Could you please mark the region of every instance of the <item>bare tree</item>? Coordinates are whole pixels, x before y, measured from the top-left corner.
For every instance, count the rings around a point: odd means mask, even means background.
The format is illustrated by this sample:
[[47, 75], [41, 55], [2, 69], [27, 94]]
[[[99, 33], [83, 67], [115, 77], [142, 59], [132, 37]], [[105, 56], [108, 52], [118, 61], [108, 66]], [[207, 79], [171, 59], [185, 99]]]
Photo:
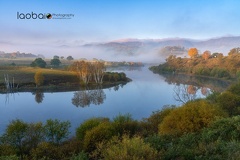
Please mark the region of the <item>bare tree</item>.
[[77, 61], [73, 63], [70, 68], [72, 69], [70, 70], [77, 72], [78, 75], [80, 79], [81, 80], [85, 83], [83, 84], [88, 84], [92, 79], [98, 84], [102, 84], [104, 74], [106, 69], [103, 62], [99, 62], [99, 61], [90, 63], [92, 62], [81, 61]]
[[91, 79], [92, 75], [92, 71], [91, 71], [92, 69], [90, 68], [92, 68], [90, 63], [83, 61], [77, 61], [75, 62], [71, 65], [70, 70], [75, 71], [78, 75], [80, 79], [81, 80], [85, 83], [83, 84], [88, 84]]
[[103, 80], [104, 73], [106, 69], [103, 62], [96, 61], [98, 62], [94, 62], [93, 65], [93, 76], [96, 83], [101, 84], [102, 84], [102, 80]]

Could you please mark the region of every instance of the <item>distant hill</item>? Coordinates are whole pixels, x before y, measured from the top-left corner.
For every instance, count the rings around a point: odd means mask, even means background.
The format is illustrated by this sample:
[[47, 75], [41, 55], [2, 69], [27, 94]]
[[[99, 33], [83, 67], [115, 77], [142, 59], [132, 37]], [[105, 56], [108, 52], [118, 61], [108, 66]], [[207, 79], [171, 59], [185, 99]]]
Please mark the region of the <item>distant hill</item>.
[[35, 58], [41, 56], [42, 58], [42, 55], [37, 55], [39, 56], [29, 53], [20, 53], [19, 51], [10, 53], [6, 53], [2, 51], [0, 51], [0, 58]]
[[[171, 50], [175, 48], [175, 49], [179, 50], [184, 49], [180, 52], [177, 52], [178, 55], [182, 55], [186, 56], [187, 54], [187, 50], [192, 47], [196, 47], [200, 52], [204, 52], [206, 50], [210, 50], [212, 53], [217, 52], [223, 53], [225, 56], [232, 48], [239, 47], [240, 47], [240, 36], [230, 36], [228, 37], [224, 37], [216, 38], [205, 40], [198, 40], [181, 38], [161, 39], [124, 39], [103, 43], [85, 44], [84, 47], [96, 47], [104, 49], [107, 51], [115, 52], [118, 54], [123, 54], [131, 56], [137, 55], [148, 52], [153, 52], [162, 53], [159, 55], [166, 56], [167, 56], [172, 53]], [[165, 50], [166, 52], [163, 51]]]

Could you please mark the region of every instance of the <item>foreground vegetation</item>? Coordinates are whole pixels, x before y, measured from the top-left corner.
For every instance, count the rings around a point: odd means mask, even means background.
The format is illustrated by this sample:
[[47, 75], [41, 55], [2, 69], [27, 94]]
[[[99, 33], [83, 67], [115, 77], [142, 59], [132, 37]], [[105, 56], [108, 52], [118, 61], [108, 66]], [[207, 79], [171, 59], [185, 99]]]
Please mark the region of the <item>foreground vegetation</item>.
[[240, 67], [239, 63], [240, 59], [239, 48], [233, 48], [228, 54], [228, 56], [224, 56], [223, 54], [219, 53], [213, 53], [212, 55], [210, 51], [205, 51], [202, 55], [198, 54], [198, 52], [196, 48], [191, 48], [188, 53], [191, 58], [185, 58], [177, 57], [173, 55], [171, 55], [166, 59], [166, 63], [162, 64], [158, 66], [154, 66], [150, 68], [153, 72], [158, 73], [180, 73], [189, 74], [219, 78], [228, 79], [233, 79], [240, 78]]
[[216, 93], [211, 94], [205, 99], [192, 100], [179, 107], [172, 106], [164, 107], [162, 110], [154, 112], [149, 117], [139, 121], [132, 119], [131, 114], [119, 115], [111, 120], [108, 118], [102, 117], [89, 119], [80, 124], [75, 133], [70, 135], [69, 130], [70, 124], [68, 121], [48, 120], [44, 123], [40, 122], [36, 123], [27, 123], [20, 120], [14, 120], [10, 122], [0, 139], [0, 159], [41, 159], [55, 159], [53, 160], [66, 159], [74, 160], [81, 159], [117, 159], [121, 160], [130, 159], [150, 160], [159, 159], [236, 159], [240, 157], [240, 95], [240, 81], [220, 94]]

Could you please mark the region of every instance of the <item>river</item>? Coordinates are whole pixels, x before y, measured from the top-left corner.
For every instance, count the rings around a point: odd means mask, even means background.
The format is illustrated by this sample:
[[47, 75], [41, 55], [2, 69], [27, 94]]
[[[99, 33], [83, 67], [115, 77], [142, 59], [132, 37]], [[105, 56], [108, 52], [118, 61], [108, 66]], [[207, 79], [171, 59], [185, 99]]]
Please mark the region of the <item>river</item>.
[[[134, 119], [140, 120], [143, 118], [149, 117], [153, 111], [160, 110], [165, 105], [181, 105], [181, 101], [177, 101], [176, 94], [179, 93], [183, 94], [183, 90], [188, 92], [191, 98], [203, 97], [211, 92], [210, 89], [203, 86], [197, 86], [198, 84], [188, 81], [189, 84], [181, 84], [181, 81], [174, 80], [173, 75], [169, 76], [163, 76], [155, 74], [148, 70], [148, 66], [147, 66], [133, 70], [125, 70], [126, 75], [133, 80], [125, 85], [122, 85], [106, 89], [97, 88], [96, 90], [46, 93], [36, 92], [38, 93], [23, 92], [11, 94], [0, 94], [0, 134], [2, 134], [7, 125], [11, 120], [20, 119], [26, 122], [37, 122], [41, 121], [44, 122], [48, 119], [58, 119], [64, 121], [71, 121], [71, 130], [74, 135], [75, 128], [76, 128], [85, 120], [92, 117], [107, 117], [112, 118], [120, 114], [131, 114]], [[219, 83], [225, 88], [226, 84]], [[210, 80], [214, 82], [214, 87], [216, 80]]]

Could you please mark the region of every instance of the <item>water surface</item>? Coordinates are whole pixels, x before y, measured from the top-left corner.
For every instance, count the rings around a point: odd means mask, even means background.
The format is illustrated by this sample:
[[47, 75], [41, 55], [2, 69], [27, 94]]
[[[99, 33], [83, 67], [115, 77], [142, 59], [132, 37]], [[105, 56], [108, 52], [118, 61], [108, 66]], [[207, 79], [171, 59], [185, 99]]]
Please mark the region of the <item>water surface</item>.
[[[70, 121], [72, 125], [71, 130], [74, 131], [76, 127], [78, 127], [80, 123], [89, 118], [94, 117], [107, 117], [112, 118], [120, 114], [130, 113], [134, 119], [140, 120], [149, 116], [153, 111], [160, 110], [165, 105], [180, 105], [181, 103], [177, 101], [175, 95], [176, 89], [186, 87], [186, 91], [190, 92], [188, 83], [184, 85], [179, 82], [178, 83], [171, 81], [170, 83], [168, 77], [155, 74], [148, 70], [148, 66], [135, 70], [126, 70], [124, 71], [133, 81], [124, 85], [117, 86], [106, 89], [96, 88], [96, 90], [88, 91], [77, 91], [66, 92], [44, 93], [40, 92], [34, 93], [27, 92], [11, 94], [0, 94], [0, 133], [3, 133], [6, 126], [11, 120], [18, 119], [28, 122], [37, 122], [41, 121], [44, 122], [48, 119], [57, 119], [65, 121]], [[196, 88], [191, 93], [194, 93], [194, 97], [203, 97], [201, 92], [203, 87], [198, 87], [192, 86]], [[209, 92], [209, 88], [205, 91]]]

